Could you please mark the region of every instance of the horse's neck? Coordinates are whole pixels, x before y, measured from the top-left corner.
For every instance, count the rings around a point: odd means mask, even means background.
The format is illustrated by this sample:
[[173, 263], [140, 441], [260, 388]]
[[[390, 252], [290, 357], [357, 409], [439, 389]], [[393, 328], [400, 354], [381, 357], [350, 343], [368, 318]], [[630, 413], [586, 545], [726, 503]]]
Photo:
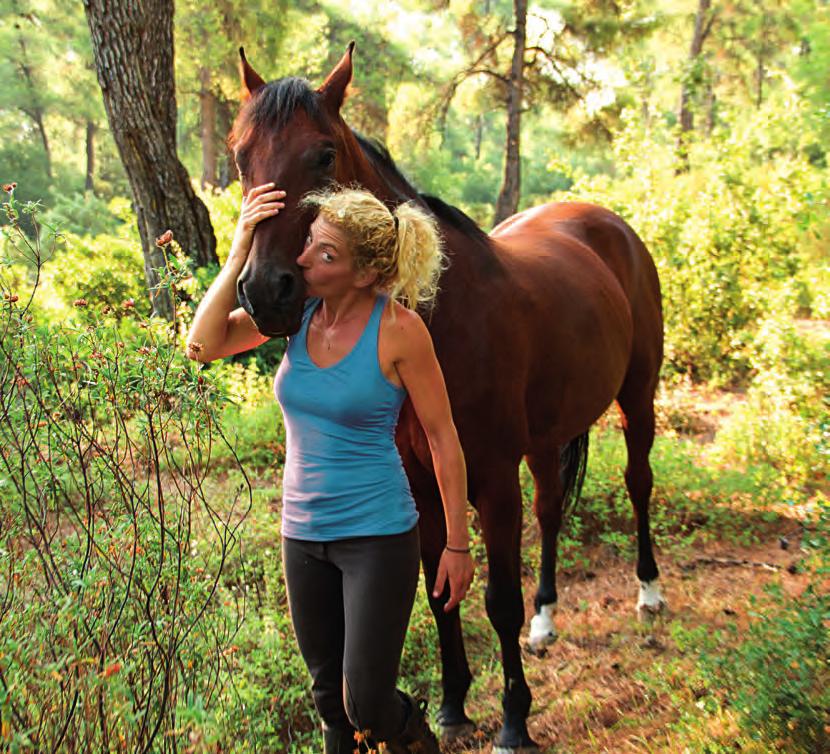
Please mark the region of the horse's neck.
[[[444, 218], [436, 216], [451, 265], [442, 278], [445, 288], [448, 283], [454, 288], [464, 288], [469, 295], [474, 295], [479, 288], [483, 294], [492, 295], [492, 278], [504, 276], [504, 269], [489, 238], [473, 238]], [[434, 214], [420, 195], [408, 184], [402, 181], [399, 176], [381, 166], [376, 166], [366, 154], [361, 154], [362, 158], [357, 178], [358, 182], [391, 207], [406, 201], [412, 201], [429, 213]]]

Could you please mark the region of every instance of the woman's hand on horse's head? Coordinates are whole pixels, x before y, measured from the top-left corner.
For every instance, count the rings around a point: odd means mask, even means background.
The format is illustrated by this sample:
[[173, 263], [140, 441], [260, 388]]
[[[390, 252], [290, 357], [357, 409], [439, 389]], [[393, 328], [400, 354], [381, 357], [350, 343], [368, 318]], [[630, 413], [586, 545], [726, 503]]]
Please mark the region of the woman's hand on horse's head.
[[268, 183], [253, 188], [244, 195], [230, 255], [244, 261], [250, 251], [253, 239], [253, 235], [256, 225], [264, 220], [277, 215], [285, 205], [283, 201], [286, 192], [275, 188], [273, 183]]

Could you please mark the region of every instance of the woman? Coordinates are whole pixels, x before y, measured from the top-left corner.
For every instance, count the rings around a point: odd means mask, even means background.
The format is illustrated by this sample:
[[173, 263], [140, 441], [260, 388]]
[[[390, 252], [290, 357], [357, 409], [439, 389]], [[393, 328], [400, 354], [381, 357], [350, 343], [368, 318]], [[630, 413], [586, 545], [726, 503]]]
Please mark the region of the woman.
[[[466, 470], [443, 379], [428, 331], [414, 307], [433, 300], [443, 260], [434, 220], [416, 207], [405, 203], [392, 211], [368, 192], [341, 188], [306, 196], [301, 204], [318, 212], [297, 262], [302, 269], [308, 295], [300, 330], [291, 338], [275, 379], [275, 393], [283, 409], [287, 433], [282, 512], [283, 562], [292, 619], [299, 646], [311, 674], [314, 702], [322, 719], [326, 754], [354, 751], [356, 732], [386, 743], [387, 752], [440, 752], [426, 723], [422, 706], [396, 689], [397, 673], [419, 573], [418, 516], [393, 436], [402, 403], [408, 394], [429, 441], [446, 517], [447, 541], [432, 592], [437, 599], [447, 586], [451, 594], [444, 609], [452, 610], [465, 596], [473, 577], [466, 521]], [[245, 196], [229, 259], [200, 304], [188, 337], [188, 355], [203, 362], [253, 348], [266, 340], [243, 309], [231, 310], [236, 301], [235, 284], [249, 254], [256, 225], [282, 210], [285, 193], [268, 184], [251, 189]]]

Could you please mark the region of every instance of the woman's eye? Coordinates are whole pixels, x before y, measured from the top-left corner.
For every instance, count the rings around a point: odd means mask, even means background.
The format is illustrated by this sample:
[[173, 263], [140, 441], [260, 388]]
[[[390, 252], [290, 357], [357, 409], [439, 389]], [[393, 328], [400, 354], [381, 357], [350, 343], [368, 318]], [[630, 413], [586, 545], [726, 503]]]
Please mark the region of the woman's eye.
[[311, 237], [310, 233], [308, 236], [307, 234], [305, 241], [305, 245], [306, 247], [310, 245], [312, 240]]
[[329, 262], [330, 262], [334, 261], [334, 258], [329, 253], [324, 251], [323, 253], [322, 251], [322, 257], [324, 261]]

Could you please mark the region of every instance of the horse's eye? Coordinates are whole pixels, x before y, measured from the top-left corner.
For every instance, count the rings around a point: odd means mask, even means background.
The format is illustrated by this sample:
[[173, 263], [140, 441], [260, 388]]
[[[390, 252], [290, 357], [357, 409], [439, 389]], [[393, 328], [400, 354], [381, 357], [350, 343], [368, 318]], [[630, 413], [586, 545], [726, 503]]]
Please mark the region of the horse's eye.
[[319, 159], [319, 166], [326, 168], [330, 167], [335, 163], [336, 152], [333, 150], [327, 150], [322, 153]]

